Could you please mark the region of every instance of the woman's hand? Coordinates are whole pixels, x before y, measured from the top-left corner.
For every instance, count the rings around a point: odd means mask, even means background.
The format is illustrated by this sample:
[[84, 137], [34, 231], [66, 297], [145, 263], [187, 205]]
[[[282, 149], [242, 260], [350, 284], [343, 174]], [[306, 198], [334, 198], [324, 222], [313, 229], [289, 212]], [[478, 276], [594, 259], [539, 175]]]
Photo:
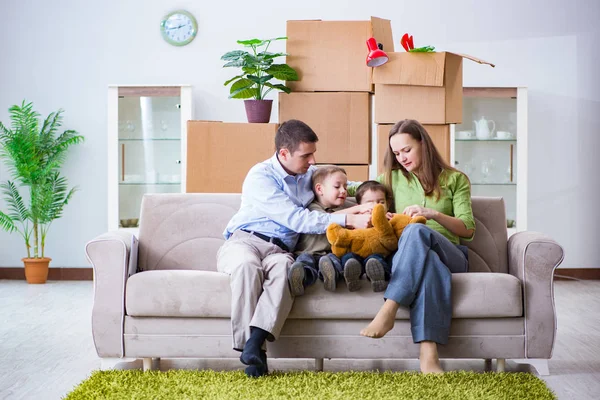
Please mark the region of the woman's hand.
[[429, 208], [425, 208], [417, 205], [413, 205], [405, 208], [403, 214], [410, 216], [412, 218], [418, 216], [422, 216], [429, 220], [431, 219], [435, 219], [438, 213], [438, 211]]

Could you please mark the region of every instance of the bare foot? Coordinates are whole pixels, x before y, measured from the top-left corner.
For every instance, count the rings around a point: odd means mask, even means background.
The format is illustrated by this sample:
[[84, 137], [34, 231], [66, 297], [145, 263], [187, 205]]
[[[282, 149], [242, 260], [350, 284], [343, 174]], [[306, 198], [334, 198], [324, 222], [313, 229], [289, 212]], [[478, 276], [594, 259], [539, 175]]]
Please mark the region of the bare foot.
[[395, 301], [387, 299], [386, 301], [373, 320], [369, 325], [359, 332], [363, 336], [374, 338], [381, 338], [394, 327], [395, 318], [399, 305]]
[[423, 374], [438, 373], [444, 373], [444, 372], [441, 366], [437, 350], [437, 343], [429, 341], [425, 341], [421, 342], [420, 353], [420, 369]]

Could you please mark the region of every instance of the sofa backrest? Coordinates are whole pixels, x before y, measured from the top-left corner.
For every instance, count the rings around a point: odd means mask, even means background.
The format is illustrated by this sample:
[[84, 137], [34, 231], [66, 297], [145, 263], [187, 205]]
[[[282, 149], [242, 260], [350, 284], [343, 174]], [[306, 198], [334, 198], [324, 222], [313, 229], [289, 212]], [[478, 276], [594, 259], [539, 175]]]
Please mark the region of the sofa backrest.
[[497, 272], [508, 273], [508, 264], [507, 245], [508, 239], [506, 221], [505, 203], [502, 197], [472, 197], [472, 207], [476, 225], [475, 235], [473, 240], [469, 242], [463, 241], [461, 243], [469, 247], [469, 272]]
[[[224, 243], [223, 232], [228, 222], [238, 209], [240, 204], [240, 194], [185, 193], [187, 194], [147, 194], [143, 196], [140, 222], [138, 264], [138, 270], [192, 269], [216, 271], [216, 255], [219, 248]], [[473, 209], [476, 222], [476, 233], [473, 241], [463, 243], [469, 247], [470, 272], [507, 272], [507, 236], [504, 205], [502, 198], [493, 198], [473, 197]]]

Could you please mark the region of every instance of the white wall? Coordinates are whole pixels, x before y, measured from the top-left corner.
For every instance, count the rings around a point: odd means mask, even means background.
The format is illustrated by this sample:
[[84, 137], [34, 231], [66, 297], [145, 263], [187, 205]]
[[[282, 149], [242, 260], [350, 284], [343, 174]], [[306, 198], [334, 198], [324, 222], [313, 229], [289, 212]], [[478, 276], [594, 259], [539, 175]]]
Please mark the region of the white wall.
[[[53, 224], [47, 240], [47, 255], [53, 258], [53, 267], [87, 267], [83, 249], [86, 242], [107, 229], [106, 150], [107, 88], [108, 84], [165, 84], [188, 83], [194, 86], [195, 119], [246, 121], [242, 102], [227, 99], [228, 91], [221, 83], [231, 76], [231, 71], [222, 69], [221, 54], [236, 48], [236, 39], [276, 37], [285, 34], [285, 20], [292, 19], [364, 20], [373, 15], [391, 19], [397, 48], [400, 36], [405, 32], [413, 33], [417, 45], [433, 44], [440, 50], [453, 50], [478, 56], [498, 64], [495, 69], [465, 61], [464, 86], [522, 85], [529, 87], [529, 183], [529, 228], [549, 234], [565, 247], [566, 257], [563, 267], [600, 267], [600, 212], [595, 200], [600, 198], [600, 179], [597, 171], [595, 153], [600, 147], [600, 79], [598, 75], [600, 36], [597, 19], [600, 14], [600, 2], [596, 0], [548, 1], [507, 0], [500, 2], [455, 0], [413, 1], [304, 0], [300, 2], [251, 3], [235, 0], [217, 2], [149, 0], [107, 0], [94, 2], [70, 0], [0, 0], [3, 21], [0, 25], [0, 120], [8, 124], [8, 107], [25, 99], [32, 101], [43, 116], [60, 107], [66, 109], [64, 127], [77, 130], [86, 137], [86, 142], [71, 153], [64, 174], [81, 189], [66, 209], [64, 217]], [[199, 32], [194, 42], [182, 48], [171, 47], [160, 37], [159, 24], [162, 16], [177, 7], [187, 9], [198, 18]], [[26, 251], [20, 237], [0, 231], [0, 266], [19, 266]], [[9, 178], [3, 165], [0, 169], [0, 182]]]

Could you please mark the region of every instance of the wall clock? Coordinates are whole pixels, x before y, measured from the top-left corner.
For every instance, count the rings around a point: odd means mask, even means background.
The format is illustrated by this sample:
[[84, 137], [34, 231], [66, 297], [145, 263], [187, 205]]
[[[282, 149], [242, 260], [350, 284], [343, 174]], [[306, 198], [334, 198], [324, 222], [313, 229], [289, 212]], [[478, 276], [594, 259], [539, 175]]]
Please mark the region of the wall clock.
[[160, 28], [163, 39], [169, 43], [176, 46], [183, 46], [188, 44], [195, 38], [198, 29], [195, 17], [189, 12], [182, 10], [177, 10], [168, 14], [162, 19]]

